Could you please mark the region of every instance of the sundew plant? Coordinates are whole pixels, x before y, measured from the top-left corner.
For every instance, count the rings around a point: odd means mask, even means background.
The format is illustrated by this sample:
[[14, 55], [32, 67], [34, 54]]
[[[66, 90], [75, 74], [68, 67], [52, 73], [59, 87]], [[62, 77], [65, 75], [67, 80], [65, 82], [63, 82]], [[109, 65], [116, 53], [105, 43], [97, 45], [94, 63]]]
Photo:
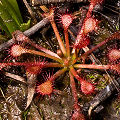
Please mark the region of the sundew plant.
[[[35, 55], [40, 56], [45, 59], [33, 60], [34, 61], [17, 62], [17, 60], [13, 62], [1, 62], [0, 65], [0, 70], [2, 70], [8, 67], [9, 66], [24, 66], [25, 68], [26, 73], [28, 76], [42, 74], [42, 71], [47, 68], [47, 69], [52, 68], [56, 68], [56, 72], [52, 74], [43, 76], [44, 80], [40, 83], [35, 86], [37, 87], [34, 87], [35, 91], [41, 95], [48, 95], [50, 96], [55, 90], [54, 85], [54, 81], [58, 78], [63, 74], [67, 72], [68, 72], [69, 76], [68, 80], [70, 84], [71, 89], [73, 98], [74, 99], [73, 110], [74, 111], [70, 118], [73, 120], [85, 120], [85, 117], [79, 105], [78, 98], [77, 94], [76, 81], [78, 82], [82, 93], [86, 95], [93, 95], [91, 94], [95, 92], [95, 86], [92, 82], [87, 80], [82, 74], [82, 70], [85, 69], [89, 69], [108, 70], [117, 72], [119, 76], [120, 70], [120, 65], [119, 61], [120, 57], [120, 50], [116, 48], [114, 49], [109, 50], [107, 54], [108, 58], [111, 62], [106, 64], [97, 64], [92, 61], [88, 64], [87, 60], [91, 60], [89, 56], [92, 52], [106, 44], [106, 43], [115, 39], [120, 39], [120, 31], [118, 31], [114, 33], [109, 37], [92, 48], [90, 49], [89, 50], [87, 46], [91, 44], [89, 34], [94, 31], [96, 32], [99, 27], [99, 25], [100, 21], [95, 18], [92, 13], [93, 10], [97, 3], [98, 4], [102, 4], [103, 0], [91, 0], [89, 6], [86, 16], [78, 33], [76, 38], [75, 39], [74, 43], [71, 43], [69, 33], [69, 27], [72, 23], [75, 18], [72, 14], [67, 13], [63, 14], [60, 15], [58, 24], [62, 24], [64, 36], [64, 39], [62, 39], [59, 33], [58, 29], [56, 25], [55, 14], [56, 9], [52, 6], [49, 11], [45, 6], [43, 7], [42, 8], [44, 12], [44, 17], [48, 18], [49, 21], [56, 37], [59, 47], [57, 51], [55, 52], [52, 51], [35, 43], [26, 36], [20, 31], [15, 31], [13, 34], [13, 38], [16, 42], [9, 50], [9, 54], [12, 58], [16, 58], [20, 57], [24, 54], [31, 54]], [[31, 103], [33, 96], [34, 95], [30, 95], [32, 96], [27, 98], [31, 98], [30, 102], [27, 101], [26, 110]], [[31, 46], [36, 49], [30, 49], [24, 46], [26, 43], [31, 45]], [[84, 50], [85, 52], [80, 53], [81, 50]], [[36, 82], [33, 79], [32, 83]], [[114, 60], [114, 64], [110, 64], [113, 62]]]

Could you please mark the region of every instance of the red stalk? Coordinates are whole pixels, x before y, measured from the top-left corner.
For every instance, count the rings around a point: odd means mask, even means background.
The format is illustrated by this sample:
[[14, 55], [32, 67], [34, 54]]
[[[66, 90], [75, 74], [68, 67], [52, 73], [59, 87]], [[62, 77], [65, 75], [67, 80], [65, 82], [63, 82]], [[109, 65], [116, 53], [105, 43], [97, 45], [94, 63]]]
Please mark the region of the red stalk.
[[58, 71], [52, 76], [51, 76], [49, 80], [52, 81], [53, 81], [58, 77], [65, 72], [66, 72], [67, 68], [64, 68]]
[[12, 63], [0, 63], [0, 70], [5, 67], [10, 66], [23, 66], [28, 67], [37, 66], [42, 68], [45, 67], [43, 68], [52, 67], [62, 67], [64, 66], [58, 63], [52, 63], [38, 62], [23, 62], [25, 63], [18, 62], [14, 62]]
[[70, 50], [69, 45], [70, 47], [69, 43], [68, 34], [68, 30], [66, 29], [64, 29], [64, 32], [66, 44], [66, 49], [68, 57], [70, 57]]
[[61, 20], [64, 30], [65, 39], [66, 45], [67, 56], [71, 57], [70, 56], [70, 50], [69, 45], [68, 32], [68, 28], [72, 22], [73, 19], [71, 15], [69, 14], [65, 14], [61, 16]]
[[80, 57], [85, 60], [88, 55], [92, 53], [92, 52], [100, 47], [105, 44], [109, 41], [115, 39], [120, 39], [120, 31], [115, 32], [112, 36], [111, 36], [100, 43], [85, 53]]
[[27, 53], [38, 55], [45, 57], [47, 57], [54, 60], [59, 62], [62, 63], [62, 60], [60, 59], [45, 53], [33, 50], [31, 50], [25, 49]]
[[90, 64], [92, 65], [88, 64], [75, 64], [74, 67], [77, 68], [82, 68], [95, 69], [110, 69], [111, 65], [98, 65]]
[[81, 111], [79, 106], [78, 105], [77, 91], [75, 85], [75, 83], [72, 73], [69, 72], [70, 78], [70, 83], [72, 91], [72, 93], [74, 100], [74, 110], [75, 110], [72, 116], [72, 120], [75, 120], [80, 119], [81, 120], [85, 120], [84, 116]]
[[33, 66], [41, 66], [42, 69], [44, 65], [44, 62], [28, 62], [30, 63], [26, 62], [23, 63], [19, 62], [14, 62], [12, 63], [0, 63], [0, 70], [5, 67], [10, 66], [26, 66], [24, 67], [28, 66], [26, 67]]
[[13, 55], [13, 57], [17, 57], [24, 53], [28, 53], [42, 56], [47, 57], [54, 60], [59, 62], [62, 63], [62, 60], [60, 59], [45, 53], [38, 51], [27, 49], [24, 48], [19, 45], [13, 45], [11, 48], [11, 55]]
[[13, 33], [13, 38], [18, 41], [25, 42], [30, 44], [37, 49], [41, 51], [45, 52], [45, 53], [58, 58], [60, 59], [60, 57], [55, 53], [37, 44], [36, 44], [30, 40], [27, 36], [26, 36], [20, 31], [18, 30]]
[[59, 34], [59, 32], [56, 25], [54, 20], [50, 21], [55, 34], [59, 44], [60, 48], [64, 55], [66, 55], [66, 52], [65, 47], [63, 43]]
[[52, 67], [60, 67], [58, 68], [63, 67], [64, 67], [64, 65], [57, 63], [52, 63], [48, 62], [50, 63], [45, 63], [44, 66], [45, 68]]
[[72, 68], [71, 66], [70, 71], [74, 76], [81, 84], [81, 89], [84, 94], [90, 94], [94, 92], [94, 87], [90, 82], [86, 82], [88, 81], [82, 79], [77, 73], [73, 67]]
[[109, 69], [117, 71], [119, 74], [120, 72], [120, 64], [112, 65], [94, 65], [80, 64], [75, 64], [74, 67], [77, 68], [82, 68], [95, 69], [105, 69], [105, 70]]
[[72, 93], [74, 100], [74, 105], [75, 103], [74, 107], [75, 107], [74, 109], [76, 109], [77, 106], [77, 109], [79, 109], [78, 104], [77, 91], [75, 86], [75, 82], [72, 74], [69, 72], [70, 78], [70, 83], [72, 91]]
[[[45, 12], [45, 15], [49, 19], [50, 22], [54, 31], [55, 34], [58, 41], [60, 48], [64, 55], [66, 55], [66, 50], [65, 50], [65, 47], [62, 40], [61, 39], [60, 35], [59, 35], [59, 32], [55, 23], [55, 21], [54, 21], [54, 10], [52, 9], [50, 11], [45, 6], [41, 6], [41, 9]], [[49, 11], [49, 12], [48, 11]]]

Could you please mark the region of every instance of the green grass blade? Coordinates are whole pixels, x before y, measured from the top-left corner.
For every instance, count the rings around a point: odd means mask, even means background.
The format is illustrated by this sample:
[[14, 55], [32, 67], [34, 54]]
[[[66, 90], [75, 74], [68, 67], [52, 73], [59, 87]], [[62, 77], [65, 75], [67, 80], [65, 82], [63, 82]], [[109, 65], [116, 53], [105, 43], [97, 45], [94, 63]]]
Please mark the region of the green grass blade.
[[4, 23], [8, 29], [10, 33], [14, 32], [16, 30], [20, 29], [20, 28], [16, 22], [9, 13], [7, 9], [8, 8], [4, 8], [6, 7], [2, 5], [2, 2], [0, 2], [0, 16], [2, 19]]
[[23, 22], [23, 21], [19, 8], [16, 0], [7, 0], [12, 6], [16, 12], [18, 17], [19, 17], [19, 18], [22, 24]]
[[1, 17], [0, 18], [0, 26], [2, 29], [3, 30], [4, 30], [10, 38], [11, 35], [8, 29], [4, 23]]
[[[18, 15], [14, 8], [9, 2], [8, 0], [1, 0], [2, 3], [4, 7], [6, 7], [12, 17], [16, 22], [18, 25], [21, 25], [22, 21], [20, 20]], [[14, 4], [14, 6], [15, 6], [15, 5]]]

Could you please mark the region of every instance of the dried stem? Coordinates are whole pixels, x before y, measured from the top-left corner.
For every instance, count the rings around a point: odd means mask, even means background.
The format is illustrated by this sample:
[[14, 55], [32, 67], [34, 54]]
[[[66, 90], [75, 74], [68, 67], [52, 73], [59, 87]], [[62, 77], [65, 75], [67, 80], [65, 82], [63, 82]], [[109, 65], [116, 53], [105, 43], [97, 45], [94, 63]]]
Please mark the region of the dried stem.
[[46, 13], [50, 12], [49, 11], [49, 10], [45, 5], [41, 5], [40, 8]]
[[[25, 35], [28, 36], [32, 35], [42, 27], [46, 25], [49, 21], [48, 18], [45, 18], [38, 23], [29, 29], [24, 32]], [[15, 43], [15, 40], [14, 39], [10, 39], [10, 40], [7, 41], [9, 42], [6, 42], [0, 45], [0, 51], [1, 51], [7, 48]]]
[[72, 2], [76, 3], [83, 2], [87, 2], [87, 0], [32, 0], [32, 4], [35, 5], [40, 5], [52, 3], [56, 3], [67, 2]]
[[25, 79], [22, 77], [11, 73], [5, 72], [5, 75], [16, 80], [21, 82], [27, 84]]
[[43, 18], [43, 20], [42, 20], [35, 25], [33, 26], [29, 29], [24, 32], [24, 33], [26, 36], [30, 36], [34, 34], [36, 32], [41, 28], [47, 24], [48, 22], [49, 24], [49, 22], [48, 18]]
[[[36, 20], [34, 12], [33, 12], [31, 8], [26, 0], [23, 0], [23, 1], [25, 5], [28, 10], [28, 11], [33, 19]], [[38, 21], [36, 21], [36, 22], [37, 22]]]
[[[114, 84], [111, 83], [108, 85], [103, 89], [94, 97], [92, 101], [89, 102], [84, 105], [83, 110], [85, 110], [85, 112], [88, 111], [88, 115], [90, 116], [92, 111], [96, 108], [98, 108], [100, 104], [102, 104], [105, 100], [109, 98], [115, 89], [115, 88]], [[118, 85], [120, 85], [120, 78], [119, 78], [115, 81], [118, 81]]]
[[35, 91], [36, 84], [35, 84], [37, 80], [37, 75], [36, 74], [26, 73], [27, 77], [28, 89], [27, 103], [26, 104], [25, 110], [28, 108], [32, 101]]

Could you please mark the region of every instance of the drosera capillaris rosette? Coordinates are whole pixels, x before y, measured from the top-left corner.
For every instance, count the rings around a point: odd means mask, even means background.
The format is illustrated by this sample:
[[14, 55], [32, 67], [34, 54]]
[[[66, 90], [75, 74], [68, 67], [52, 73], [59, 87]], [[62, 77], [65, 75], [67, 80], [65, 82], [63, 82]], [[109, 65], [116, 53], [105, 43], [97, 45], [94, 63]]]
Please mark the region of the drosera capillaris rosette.
[[[46, 48], [34, 43], [20, 31], [16, 31], [14, 34], [16, 41], [21, 41], [19, 40], [23, 39], [22, 42], [24, 43], [28, 43], [36, 49], [32, 49], [24, 48], [24, 47], [18, 44], [12, 46], [11, 49], [11, 55], [14, 57], [21, 56], [24, 54], [29, 54], [41, 56], [44, 58], [47, 58], [47, 60], [41, 61], [26, 62], [20, 63], [22, 62], [16, 62], [0, 63], [1, 65], [1, 69], [7, 66], [25, 66], [27, 72], [31, 73], [36, 75], [39, 74], [39, 71], [44, 69], [45, 68], [57, 68], [56, 72], [52, 75], [47, 78], [41, 83], [36, 85], [36, 91], [42, 95], [49, 95], [54, 91], [53, 82], [59, 77], [66, 72], [69, 72], [70, 84], [71, 89], [74, 100], [74, 106], [73, 104], [74, 112], [72, 116], [72, 119], [76, 118], [77, 119], [84, 120], [85, 116], [83, 115], [79, 105], [76, 86], [75, 79], [80, 83], [81, 92], [86, 95], [90, 95], [95, 92], [95, 87], [92, 83], [92, 82], [87, 81], [87, 79], [83, 79], [81, 71], [79, 74], [77, 71], [79, 69], [97, 69], [99, 70], [104, 69], [106, 70], [111, 69], [120, 72], [119, 65], [120, 64], [112, 65], [109, 64], [105, 65], [97, 65], [90, 63], [91, 64], [84, 63], [81, 59], [85, 58], [89, 59], [88, 55], [92, 53], [93, 49], [87, 52], [80, 55], [79, 56], [77, 51], [76, 53], [77, 49], [78, 51], [90, 44], [90, 40], [88, 36], [88, 39], [87, 36], [90, 32], [95, 31], [98, 24], [97, 23], [98, 21], [91, 15], [93, 14], [89, 11], [91, 10], [92, 12], [92, 9], [88, 10], [89, 14], [91, 14], [89, 17], [87, 15], [84, 21], [80, 31], [79, 32], [75, 42], [73, 48], [69, 47], [72, 46], [69, 38], [68, 31], [69, 26], [72, 22], [72, 16], [69, 14], [62, 15], [62, 23], [64, 31], [65, 40], [61, 38], [60, 34], [57, 27], [54, 16], [54, 11], [56, 10], [51, 8], [50, 11], [46, 12], [45, 15], [49, 20], [53, 29], [55, 35], [58, 42], [59, 47], [57, 51], [55, 52], [51, 51]], [[118, 32], [117, 34], [115, 33], [112, 37], [107, 39], [107, 43], [110, 40], [114, 39], [114, 36], [117, 37], [119, 36]], [[95, 48], [94, 49], [95, 50], [100, 47], [106, 43], [106, 39], [104, 43], [102, 42]], [[96, 3], [101, 2], [100, 0], [96, 1]], [[69, 19], [71, 21], [65, 21]], [[52, 62], [49, 62], [49, 58], [50, 60]], [[15, 52], [14, 48], [15, 49], [17, 50]], [[79, 43], [81, 42], [82, 44]], [[75, 56], [73, 55], [76, 54]]]

